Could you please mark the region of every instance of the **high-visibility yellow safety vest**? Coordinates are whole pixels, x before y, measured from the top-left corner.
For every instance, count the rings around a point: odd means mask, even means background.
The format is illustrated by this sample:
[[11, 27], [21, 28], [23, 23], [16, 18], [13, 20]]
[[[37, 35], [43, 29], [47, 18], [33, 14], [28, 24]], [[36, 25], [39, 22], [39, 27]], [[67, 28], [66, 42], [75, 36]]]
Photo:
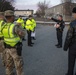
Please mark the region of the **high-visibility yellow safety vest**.
[[3, 36], [3, 35], [1, 31], [5, 23], [3, 20], [0, 20], [0, 38], [4, 37]]
[[19, 18], [17, 21], [17, 23], [20, 23], [23, 29], [25, 27], [24, 20]]
[[34, 31], [33, 24], [32, 20], [29, 20], [29, 18], [26, 22], [26, 27], [25, 25], [26, 30], [29, 30]]
[[36, 22], [33, 18], [32, 20], [33, 24], [33, 28], [37, 27], [36, 26]]
[[14, 32], [14, 29], [15, 25], [11, 23], [6, 23], [6, 24], [3, 29], [2, 31], [4, 38], [4, 42], [12, 47], [13, 47], [20, 41], [20, 37], [12, 32]]

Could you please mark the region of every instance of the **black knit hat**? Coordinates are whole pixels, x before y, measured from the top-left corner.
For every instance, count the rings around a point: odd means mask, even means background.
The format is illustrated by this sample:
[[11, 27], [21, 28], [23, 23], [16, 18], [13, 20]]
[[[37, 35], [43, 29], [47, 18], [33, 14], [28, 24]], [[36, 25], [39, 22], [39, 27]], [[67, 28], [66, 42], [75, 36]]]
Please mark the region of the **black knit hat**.
[[34, 16], [30, 15], [29, 14], [29, 18]]
[[61, 15], [57, 15], [62, 18], [64, 17]]
[[76, 13], [76, 7], [74, 7], [72, 11], [72, 13]]

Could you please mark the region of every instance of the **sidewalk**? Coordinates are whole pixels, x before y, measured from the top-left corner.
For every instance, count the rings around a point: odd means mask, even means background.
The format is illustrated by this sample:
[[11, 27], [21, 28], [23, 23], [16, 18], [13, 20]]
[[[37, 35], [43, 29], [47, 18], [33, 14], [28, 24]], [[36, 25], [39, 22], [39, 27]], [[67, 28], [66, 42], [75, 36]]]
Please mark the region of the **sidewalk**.
[[[57, 22], [49, 22], [41, 21], [37, 21], [36, 20], [37, 24], [55, 24]], [[65, 22], [66, 25], [69, 25], [71, 23], [69, 22]]]

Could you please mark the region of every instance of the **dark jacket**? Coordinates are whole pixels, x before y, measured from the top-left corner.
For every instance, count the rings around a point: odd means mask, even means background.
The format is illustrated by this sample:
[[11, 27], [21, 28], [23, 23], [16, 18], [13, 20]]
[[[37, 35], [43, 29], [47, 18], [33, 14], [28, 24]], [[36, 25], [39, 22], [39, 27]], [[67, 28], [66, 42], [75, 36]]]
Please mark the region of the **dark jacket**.
[[61, 21], [56, 19], [52, 18], [53, 21], [58, 22], [56, 23], [60, 25], [60, 27], [55, 29], [58, 31], [63, 31], [63, 30], [65, 26], [65, 23], [62, 19]]
[[72, 44], [76, 42], [76, 20], [75, 20], [71, 22], [67, 33], [66, 39], [64, 45], [64, 50], [67, 51], [67, 50]]

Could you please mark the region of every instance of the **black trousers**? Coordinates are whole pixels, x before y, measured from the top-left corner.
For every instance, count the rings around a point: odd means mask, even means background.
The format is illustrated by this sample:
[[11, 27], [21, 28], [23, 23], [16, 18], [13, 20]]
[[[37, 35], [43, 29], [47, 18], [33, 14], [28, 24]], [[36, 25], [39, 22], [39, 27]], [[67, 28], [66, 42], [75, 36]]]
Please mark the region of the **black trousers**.
[[71, 46], [70, 46], [68, 54], [68, 75], [74, 75], [74, 69], [76, 57], [76, 43], [75, 43]]
[[61, 47], [62, 45], [62, 41], [63, 31], [57, 31], [57, 37], [58, 43]]
[[28, 40], [27, 43], [28, 41], [28, 46], [31, 45], [32, 41], [31, 34], [32, 31], [28, 30], [30, 31], [27, 31], [28, 36]]

